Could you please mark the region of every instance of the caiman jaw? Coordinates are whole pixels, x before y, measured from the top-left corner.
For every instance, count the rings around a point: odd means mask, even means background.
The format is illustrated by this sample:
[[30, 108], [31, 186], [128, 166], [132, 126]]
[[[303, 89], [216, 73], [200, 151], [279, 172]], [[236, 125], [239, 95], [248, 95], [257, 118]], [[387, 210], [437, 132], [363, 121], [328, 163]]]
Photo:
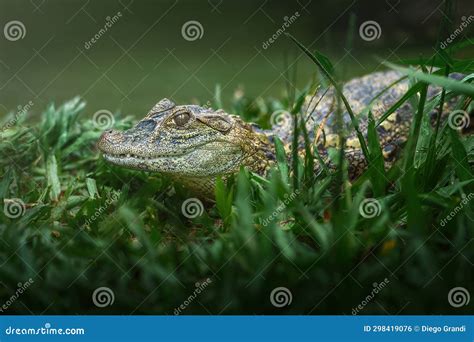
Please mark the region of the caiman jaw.
[[118, 165], [133, 167], [131, 166], [136, 165], [139, 167], [138, 163], [145, 163], [149, 162], [151, 163], [163, 157], [152, 157], [142, 156], [131, 154], [110, 154], [103, 151], [103, 156], [106, 161]]
[[104, 132], [98, 142], [97, 146], [102, 153], [105, 160], [113, 164], [130, 168], [143, 169], [147, 169], [147, 164], [152, 161], [161, 157], [162, 156], [155, 156], [146, 153], [146, 146], [144, 143], [147, 139], [143, 134], [140, 138], [141, 142], [137, 141], [137, 143], [132, 143], [133, 139], [132, 137], [128, 137], [124, 132], [120, 132], [111, 130], [110, 131]]

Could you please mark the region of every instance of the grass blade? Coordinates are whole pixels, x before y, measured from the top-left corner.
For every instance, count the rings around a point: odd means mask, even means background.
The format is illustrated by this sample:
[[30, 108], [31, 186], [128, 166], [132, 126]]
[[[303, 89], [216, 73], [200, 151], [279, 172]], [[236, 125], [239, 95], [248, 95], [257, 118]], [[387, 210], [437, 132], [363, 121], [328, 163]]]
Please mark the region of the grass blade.
[[375, 125], [375, 121], [371, 112], [369, 112], [368, 129], [367, 137], [368, 141], [369, 153], [369, 172], [373, 175], [370, 177], [373, 187], [375, 196], [379, 197], [383, 195], [385, 191], [387, 177], [386, 177], [384, 165], [384, 160], [378, 136]]
[[342, 90], [333, 77], [334, 69], [328, 58], [317, 52], [313, 54], [303, 45], [291, 35], [287, 33], [284, 33], [293, 40], [308, 57], [317, 65], [324, 75], [330, 82], [334, 87], [337, 93], [341, 98], [350, 117], [358, 138], [362, 150], [366, 159], [368, 159], [369, 152], [363, 135], [360, 130], [358, 123], [348, 101], [344, 95]]
[[393, 69], [401, 72], [409, 76], [418, 80], [422, 81], [448, 89], [459, 94], [464, 94], [474, 98], [474, 85], [468, 84], [445, 77], [427, 73], [409, 68], [402, 67], [388, 62], [384, 62], [384, 64]]

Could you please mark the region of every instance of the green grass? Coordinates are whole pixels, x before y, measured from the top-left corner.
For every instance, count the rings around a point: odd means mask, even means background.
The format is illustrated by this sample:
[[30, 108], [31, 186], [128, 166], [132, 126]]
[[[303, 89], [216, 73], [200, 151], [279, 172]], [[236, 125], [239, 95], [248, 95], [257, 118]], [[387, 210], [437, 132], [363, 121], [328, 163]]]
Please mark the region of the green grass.
[[[280, 143], [276, 142], [278, 165], [266, 179], [243, 170], [226, 184], [218, 179], [215, 204], [205, 202], [202, 215], [188, 220], [180, 210], [184, 201], [195, 196], [160, 175], [131, 171], [108, 165], [99, 156], [95, 144], [102, 131], [83, 113], [85, 104], [76, 98], [58, 108], [51, 106], [44, 111], [39, 123], [29, 124], [27, 116], [20, 116], [13, 126], [0, 132], [1, 168], [0, 194], [6, 208], [16, 198], [25, 203], [23, 214], [16, 218], [0, 214], [0, 300], [3, 304], [15, 293], [19, 282], [35, 281], [4, 311], [10, 313], [74, 314], [78, 313], [171, 314], [193, 294], [197, 283], [209, 278], [213, 281], [183, 310], [183, 314], [258, 314], [262, 313], [313, 314], [349, 314], [371, 294], [375, 283], [387, 282], [386, 286], [360, 310], [359, 314], [428, 314], [472, 312], [472, 304], [454, 309], [448, 302], [448, 292], [455, 287], [463, 287], [473, 293], [474, 233], [474, 201], [462, 201], [474, 194], [472, 164], [474, 157], [474, 136], [462, 136], [441, 120], [439, 128], [431, 128], [427, 115], [434, 107], [455, 96], [461, 96], [457, 108], [472, 111], [472, 76], [463, 83], [447, 80], [445, 64], [433, 74], [391, 65], [408, 73], [413, 85], [404, 100], [415, 104], [413, 127], [401, 160], [387, 173], [383, 168], [379, 143], [375, 127], [380, 123], [371, 119], [365, 152], [371, 168], [356, 181], [349, 184], [346, 164], [340, 151], [330, 151], [337, 168], [316, 174], [312, 170], [319, 157], [308, 153], [304, 159], [295, 158], [296, 149], [290, 164]], [[304, 92], [280, 100], [254, 101], [245, 97], [236, 99], [227, 110], [266, 127], [273, 110], [286, 109], [295, 115], [295, 135], [305, 138], [307, 151], [311, 151], [300, 113]], [[103, 286], [110, 288], [116, 297], [113, 305], [98, 309], [91, 300], [94, 290]], [[278, 309], [270, 303], [272, 289], [282, 286], [292, 292], [292, 304]], [[433, 99], [426, 99], [427, 83], [444, 86], [443, 94]], [[321, 53], [306, 52], [320, 68], [331, 65]], [[115, 116], [115, 128], [123, 129], [133, 125], [132, 119]], [[377, 212], [372, 218], [361, 215], [361, 205], [368, 202]], [[464, 63], [452, 63], [449, 71], [470, 71]], [[440, 62], [427, 59], [426, 68]], [[333, 73], [322, 73], [336, 83]], [[396, 111], [401, 102], [387, 111]], [[449, 221], [444, 218], [455, 212]], [[217, 89], [216, 103], [220, 102]]]

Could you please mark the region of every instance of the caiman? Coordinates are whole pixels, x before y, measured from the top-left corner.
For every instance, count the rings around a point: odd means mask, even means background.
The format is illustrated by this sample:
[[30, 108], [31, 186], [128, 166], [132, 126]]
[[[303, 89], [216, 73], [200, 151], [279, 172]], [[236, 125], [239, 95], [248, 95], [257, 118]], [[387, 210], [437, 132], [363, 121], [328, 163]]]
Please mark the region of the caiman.
[[[239, 116], [228, 114], [223, 109], [216, 110], [196, 105], [178, 105], [167, 99], [163, 99], [155, 105], [141, 121], [134, 127], [125, 131], [107, 130], [100, 138], [98, 146], [107, 162], [129, 168], [166, 174], [203, 197], [213, 198], [215, 177], [228, 175], [238, 172], [241, 165], [260, 175], [265, 175], [275, 162], [274, 136], [279, 136], [288, 151], [292, 141], [292, 125], [285, 116], [272, 130], [263, 130], [254, 124], [244, 122]], [[342, 105], [338, 121], [335, 114], [337, 103], [334, 88], [317, 91], [316, 96], [308, 96], [303, 107], [303, 112], [309, 137], [314, 143], [324, 160], [328, 160], [328, 147], [338, 147], [340, 127], [347, 128], [345, 152], [349, 165], [350, 178], [354, 178], [361, 174], [368, 165], [348, 114]], [[408, 79], [404, 79], [402, 74], [395, 71], [373, 73], [347, 82], [343, 87], [343, 92], [357, 118], [360, 132], [366, 137], [368, 121], [366, 108], [371, 104], [371, 111], [376, 121], [398, 100], [406, 93], [409, 87]], [[401, 149], [408, 137], [412, 119], [416, 110], [408, 100], [377, 127], [378, 134], [386, 167], [390, 167], [400, 154]], [[440, 88], [428, 86], [428, 99], [440, 93]], [[454, 101], [447, 101], [443, 110], [446, 113], [452, 110]], [[462, 75], [453, 73], [450, 77], [460, 79]], [[299, 149], [304, 153], [304, 145], [300, 143]]]

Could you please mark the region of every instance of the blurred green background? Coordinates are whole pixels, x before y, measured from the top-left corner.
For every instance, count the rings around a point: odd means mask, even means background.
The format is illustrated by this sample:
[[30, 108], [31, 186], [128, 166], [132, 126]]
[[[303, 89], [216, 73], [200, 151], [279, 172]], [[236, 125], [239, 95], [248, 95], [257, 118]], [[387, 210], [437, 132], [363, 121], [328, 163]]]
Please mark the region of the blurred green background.
[[[0, 196], [4, 203], [4, 214], [0, 216], [0, 266], [0, 298], [11, 298], [20, 281], [33, 277], [35, 284], [9, 309], [11, 313], [125, 313], [130, 314], [173, 313], [196, 288], [196, 282], [211, 277], [217, 281], [185, 313], [215, 314], [276, 313], [269, 296], [276, 287], [290, 288], [295, 301], [279, 313], [350, 314], [379, 283], [390, 277], [390, 285], [365, 308], [363, 314], [409, 314], [467, 313], [473, 306], [455, 307], [448, 301], [450, 290], [461, 287], [472, 292], [472, 208], [467, 206], [445, 227], [438, 222], [458, 211], [463, 195], [474, 192], [470, 183], [473, 148], [472, 137], [460, 140], [446, 125], [434, 134], [423, 121], [419, 130], [412, 130], [405, 160], [389, 172], [369, 172], [349, 186], [339, 171], [314, 178], [308, 160], [304, 166], [293, 155], [290, 168], [281, 167], [265, 181], [242, 172], [237, 183], [229, 182], [215, 206], [206, 207], [202, 216], [191, 222], [181, 212], [187, 191], [159, 174], [138, 172], [108, 165], [93, 147], [103, 129], [90, 120], [99, 109], [142, 117], [160, 98], [167, 97], [181, 103], [212, 101], [217, 83], [221, 87], [224, 106], [228, 108], [233, 96], [245, 94], [251, 100], [261, 97], [273, 106], [242, 109], [244, 118], [260, 118], [268, 122], [270, 109], [277, 106], [289, 110], [284, 94], [288, 80], [299, 90], [314, 77], [315, 67], [283, 34], [265, 49], [264, 45], [292, 15], [299, 14], [288, 29], [303, 45], [326, 54], [344, 79], [382, 69], [381, 59], [399, 62], [400, 58], [432, 55], [442, 18], [452, 18], [452, 33], [469, 16], [474, 15], [473, 0], [457, 0], [455, 12], [447, 16], [441, 0], [401, 1], [397, 0], [361, 1], [251, 1], [49, 0], [0, 0], [0, 119], [19, 105], [31, 104], [32, 116], [15, 117], [2, 127]], [[115, 292], [116, 304], [105, 309], [93, 304], [93, 292], [104, 285]], [[361, 214], [359, 206], [367, 196], [375, 196], [384, 210], [370, 220]], [[380, 26], [380, 37], [370, 41], [363, 40], [358, 29], [369, 20]], [[182, 26], [192, 20], [202, 26], [201, 38], [189, 42], [182, 34]], [[24, 204], [22, 217], [17, 220], [5, 214], [6, 205], [16, 199]], [[9, 41], [8, 24], [18, 21], [24, 38]], [[122, 13], [96, 43], [88, 43], [118, 11]], [[79, 95], [88, 102], [72, 101], [56, 110], [44, 110], [52, 100], [58, 104]], [[469, 38], [474, 29], [474, 21], [457, 35], [455, 43]], [[298, 198], [279, 212], [284, 199], [295, 193], [291, 189], [303, 191]], [[124, 129], [133, 125], [133, 119], [117, 119], [115, 128]], [[474, 61], [472, 50], [463, 49], [462, 66]], [[278, 218], [262, 229], [262, 220], [278, 212]], [[120, 200], [109, 206], [107, 200], [119, 192]], [[236, 111], [252, 102], [234, 101]], [[33, 123], [43, 110], [42, 123]], [[292, 75], [296, 65], [296, 83]], [[346, 34], [352, 26], [354, 35]], [[283, 101], [270, 101], [272, 96]]]
[[[285, 78], [290, 80], [297, 89], [307, 84], [315, 70], [314, 65], [298, 52], [290, 41], [282, 35], [265, 50], [262, 45], [283, 25], [286, 19], [298, 12], [300, 16], [286, 29], [308, 46], [319, 49], [331, 57], [338, 69], [342, 69], [346, 78], [368, 73], [382, 67], [375, 56], [396, 61], [400, 58], [432, 54], [442, 13], [442, 1], [423, 0], [414, 2], [394, 0], [381, 1], [309, 0], [285, 1], [235, 1], [213, 0], [196, 1], [106, 0], [99, 1], [79, 0], [0, 0], [0, 23], [3, 27], [12, 20], [22, 21], [27, 32], [22, 40], [12, 41], [0, 36], [0, 117], [32, 100], [34, 116], [52, 101], [58, 103], [79, 95], [88, 102], [87, 115], [102, 109], [130, 114], [140, 117], [161, 98], [168, 97], [180, 103], [198, 102], [205, 103], [212, 99], [217, 83], [221, 86], [224, 105], [228, 103], [238, 88], [250, 97], [280, 97], [285, 87]], [[345, 49], [350, 14], [355, 14], [355, 30], [366, 20], [373, 20], [381, 25], [381, 38], [365, 42], [356, 32], [349, 51]], [[203, 27], [202, 37], [194, 41], [184, 39], [181, 32], [183, 24], [191, 20], [198, 21]], [[454, 25], [459, 25], [463, 17], [473, 13], [472, 0], [458, 1]], [[118, 11], [123, 15], [88, 49], [84, 46]], [[296, 66], [296, 82], [285, 73], [288, 65]], [[465, 39], [473, 28], [468, 28], [457, 39]]]

